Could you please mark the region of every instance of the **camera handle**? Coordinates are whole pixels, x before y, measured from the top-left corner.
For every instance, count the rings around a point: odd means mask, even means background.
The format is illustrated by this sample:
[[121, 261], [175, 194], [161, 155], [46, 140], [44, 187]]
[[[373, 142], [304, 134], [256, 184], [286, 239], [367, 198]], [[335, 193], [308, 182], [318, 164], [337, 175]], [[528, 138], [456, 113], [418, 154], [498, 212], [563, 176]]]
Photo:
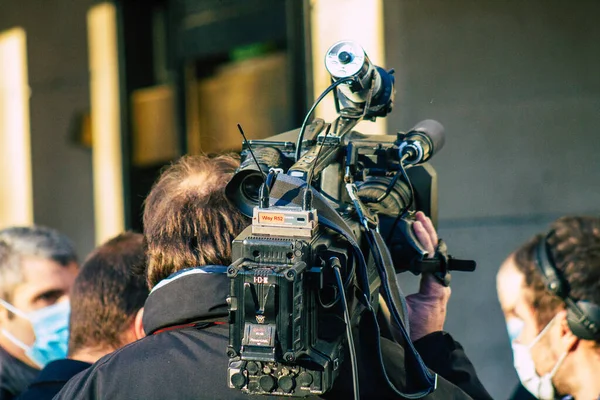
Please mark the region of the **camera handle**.
[[450, 271], [473, 272], [476, 268], [476, 262], [473, 260], [458, 259], [453, 257], [447, 253], [447, 247], [445, 242], [441, 238], [438, 243], [438, 248], [434, 258], [415, 258], [411, 261], [409, 270], [414, 273], [431, 273], [445, 286], [450, 286]]
[[438, 242], [437, 249], [433, 257], [429, 259], [429, 254], [419, 241], [414, 233], [413, 226], [415, 219], [411, 215], [400, 219], [396, 229], [399, 229], [406, 242], [411, 249], [414, 256], [412, 257], [407, 269], [411, 272], [416, 275], [423, 273], [431, 273], [443, 286], [449, 286], [451, 281], [450, 271], [459, 271], [470, 272], [476, 270], [476, 261], [470, 260], [456, 259], [449, 255], [446, 243], [441, 238]]

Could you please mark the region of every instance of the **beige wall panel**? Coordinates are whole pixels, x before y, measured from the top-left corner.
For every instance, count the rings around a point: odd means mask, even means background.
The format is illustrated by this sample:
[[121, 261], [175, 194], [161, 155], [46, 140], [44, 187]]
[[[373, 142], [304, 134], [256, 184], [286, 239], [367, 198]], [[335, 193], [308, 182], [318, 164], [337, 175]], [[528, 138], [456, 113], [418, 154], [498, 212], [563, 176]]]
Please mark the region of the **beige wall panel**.
[[0, 229], [12, 225], [28, 225], [33, 223], [33, 210], [31, 164], [30, 123], [29, 103], [30, 95], [28, 80], [26, 45], [26, 32], [21, 28], [14, 28], [0, 34]]
[[91, 86], [91, 107], [93, 154], [94, 203], [96, 243], [100, 244], [109, 238], [118, 234], [124, 230], [124, 202], [120, 114], [119, 79], [118, 62], [116, 9], [114, 4], [102, 3], [90, 9], [88, 16], [88, 29], [89, 59]]
[[[352, 40], [358, 42], [363, 48], [373, 63], [389, 70], [385, 63], [383, 13], [383, 0], [311, 0], [311, 18], [313, 90], [315, 99], [330, 85], [330, 76], [325, 68], [324, 59], [326, 53], [330, 46], [341, 40]], [[329, 94], [321, 103], [315, 114], [329, 122], [336, 117], [333, 94]], [[388, 132], [385, 118], [379, 118], [375, 123], [369, 122], [362, 122], [357, 129], [364, 133], [384, 134]]]

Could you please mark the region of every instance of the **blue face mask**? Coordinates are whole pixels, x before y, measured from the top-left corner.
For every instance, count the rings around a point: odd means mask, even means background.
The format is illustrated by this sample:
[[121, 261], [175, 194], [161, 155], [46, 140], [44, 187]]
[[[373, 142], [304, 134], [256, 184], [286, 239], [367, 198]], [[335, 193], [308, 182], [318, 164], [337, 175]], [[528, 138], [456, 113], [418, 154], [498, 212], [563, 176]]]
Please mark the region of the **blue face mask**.
[[507, 319], [506, 323], [507, 327], [508, 335], [511, 343], [515, 341], [520, 335], [523, 329], [524, 325], [524, 321], [518, 318], [512, 317]]
[[30, 347], [3, 328], [2, 333], [13, 343], [24, 350], [27, 357], [36, 364], [39, 368], [43, 368], [45, 365], [54, 360], [66, 358], [67, 354], [69, 333], [68, 328], [70, 309], [70, 303], [67, 301], [60, 302], [55, 304], [29, 313], [25, 313], [0, 298], [0, 304], [4, 306], [9, 311], [29, 321], [32, 325], [35, 336], [35, 341]]

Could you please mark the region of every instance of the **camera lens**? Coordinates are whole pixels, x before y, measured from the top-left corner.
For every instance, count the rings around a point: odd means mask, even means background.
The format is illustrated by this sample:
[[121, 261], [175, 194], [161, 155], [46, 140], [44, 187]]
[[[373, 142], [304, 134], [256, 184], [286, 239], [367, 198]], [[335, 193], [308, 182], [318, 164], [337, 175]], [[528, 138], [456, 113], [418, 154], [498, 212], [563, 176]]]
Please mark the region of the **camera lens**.
[[260, 187], [263, 182], [262, 176], [258, 173], [254, 174], [248, 176], [241, 184], [241, 191], [244, 197], [253, 202], [259, 203], [259, 191]]
[[403, 181], [397, 181], [389, 195], [383, 201], [376, 203], [372, 201], [385, 193], [391, 180], [391, 177], [376, 177], [372, 176], [358, 185], [358, 196], [364, 201], [369, 201], [369, 206], [375, 210], [380, 216], [387, 215], [395, 218], [399, 211], [403, 209], [410, 199], [410, 189]]
[[346, 64], [352, 61], [352, 56], [349, 52], [345, 51], [343, 51], [339, 53], [338, 58], [342, 64]]

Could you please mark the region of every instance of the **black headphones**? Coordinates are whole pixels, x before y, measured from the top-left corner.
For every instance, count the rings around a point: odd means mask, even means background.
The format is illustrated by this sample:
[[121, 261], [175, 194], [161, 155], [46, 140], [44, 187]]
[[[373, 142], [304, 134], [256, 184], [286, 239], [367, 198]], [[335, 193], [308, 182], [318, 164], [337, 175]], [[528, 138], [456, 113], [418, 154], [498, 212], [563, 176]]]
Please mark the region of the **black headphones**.
[[548, 248], [547, 240], [555, 231], [550, 231], [539, 243], [536, 250], [536, 264], [543, 277], [547, 290], [562, 299], [566, 303], [568, 325], [572, 333], [578, 337], [585, 340], [600, 340], [600, 307], [597, 305], [588, 301], [573, 299], [569, 294], [569, 285], [555, 265], [553, 258]]

